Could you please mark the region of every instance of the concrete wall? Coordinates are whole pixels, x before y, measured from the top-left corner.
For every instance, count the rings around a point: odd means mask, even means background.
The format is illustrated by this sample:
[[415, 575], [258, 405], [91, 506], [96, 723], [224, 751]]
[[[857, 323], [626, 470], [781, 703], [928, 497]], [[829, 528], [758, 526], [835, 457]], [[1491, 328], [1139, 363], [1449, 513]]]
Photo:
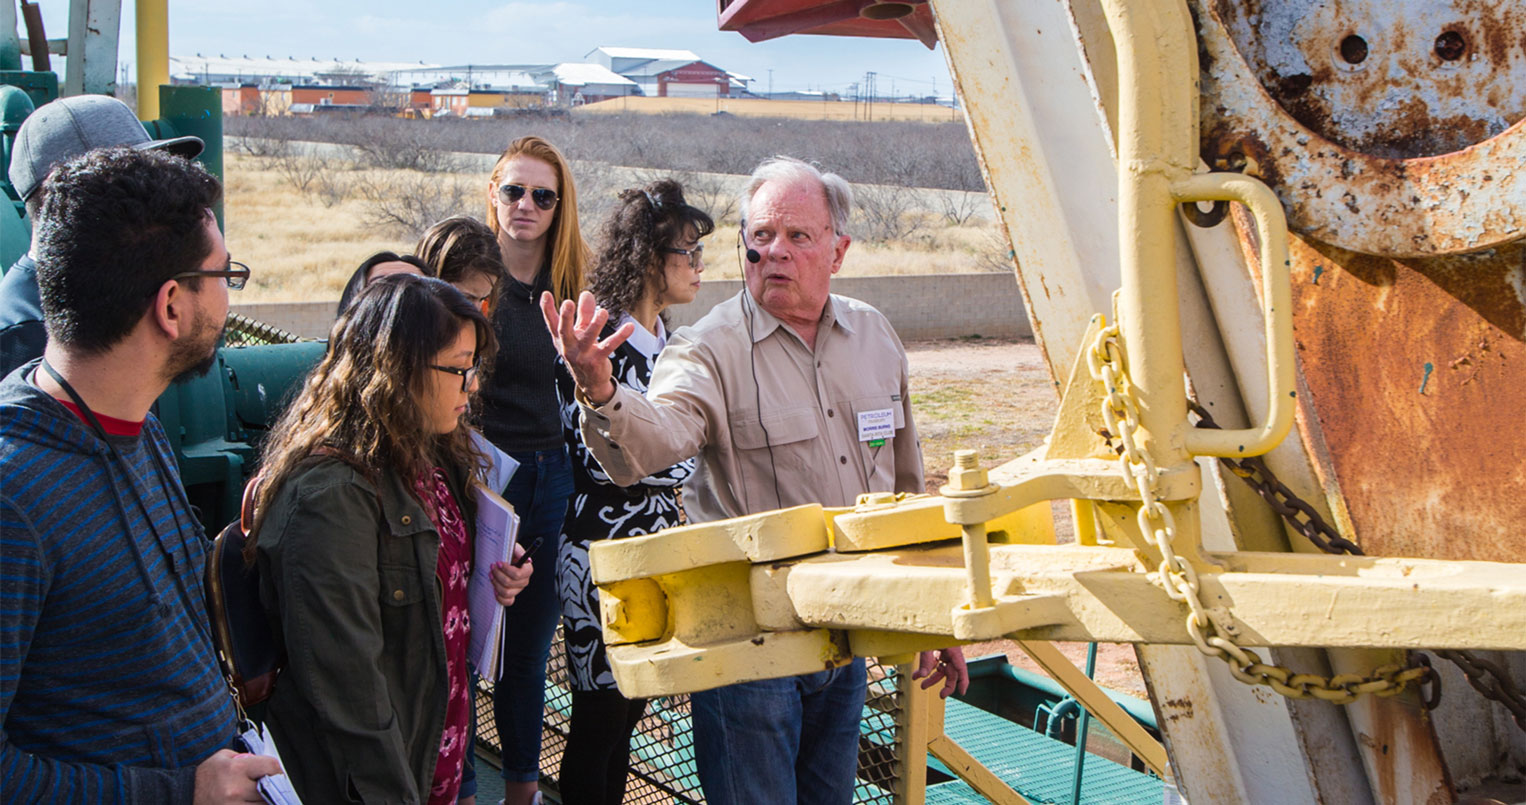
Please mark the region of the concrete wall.
[[[864, 277], [840, 277], [833, 280], [833, 292], [867, 302], [886, 315], [903, 341], [974, 336], [1011, 338], [1033, 336], [1014, 276], [1007, 273], [983, 274], [915, 275]], [[335, 301], [295, 303], [261, 303], [233, 306], [232, 311], [307, 337], [325, 338], [335, 316]], [[736, 294], [742, 286], [739, 280], [705, 281], [695, 302], [671, 309], [668, 316], [675, 327], [695, 322], [715, 304]]]

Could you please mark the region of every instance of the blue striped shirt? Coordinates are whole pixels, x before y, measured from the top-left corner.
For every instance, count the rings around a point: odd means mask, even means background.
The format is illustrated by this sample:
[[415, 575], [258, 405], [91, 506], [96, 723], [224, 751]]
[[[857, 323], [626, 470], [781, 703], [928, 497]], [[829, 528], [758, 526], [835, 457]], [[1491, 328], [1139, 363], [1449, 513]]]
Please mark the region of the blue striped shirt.
[[138, 437], [110, 437], [116, 455], [71, 412], [28, 382], [31, 364], [0, 382], [0, 787], [6, 802], [191, 802], [196, 764], [232, 741], [236, 722], [211, 644], [202, 586], [207, 543], [186, 499], [162, 427], [151, 414]]

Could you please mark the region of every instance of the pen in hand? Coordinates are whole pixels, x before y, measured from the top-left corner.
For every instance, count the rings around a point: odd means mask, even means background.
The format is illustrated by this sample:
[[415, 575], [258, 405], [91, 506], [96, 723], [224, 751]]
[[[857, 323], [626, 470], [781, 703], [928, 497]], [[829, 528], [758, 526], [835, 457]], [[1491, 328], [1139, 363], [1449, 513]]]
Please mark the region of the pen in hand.
[[511, 563], [513, 567], [522, 567], [526, 562], [530, 560], [532, 554], [540, 547], [544, 540], [544, 535], [540, 535], [528, 545], [524, 547], [524, 551], [519, 557], [514, 559]]

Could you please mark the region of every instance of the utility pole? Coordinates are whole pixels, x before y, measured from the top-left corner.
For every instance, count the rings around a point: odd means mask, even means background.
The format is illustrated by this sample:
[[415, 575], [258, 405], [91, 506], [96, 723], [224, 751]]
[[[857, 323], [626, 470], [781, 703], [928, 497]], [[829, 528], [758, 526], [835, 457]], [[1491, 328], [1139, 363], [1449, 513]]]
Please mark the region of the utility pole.
[[772, 100], [773, 92], [773, 83], [772, 78], [773, 68], [768, 68], [768, 95], [770, 100]]

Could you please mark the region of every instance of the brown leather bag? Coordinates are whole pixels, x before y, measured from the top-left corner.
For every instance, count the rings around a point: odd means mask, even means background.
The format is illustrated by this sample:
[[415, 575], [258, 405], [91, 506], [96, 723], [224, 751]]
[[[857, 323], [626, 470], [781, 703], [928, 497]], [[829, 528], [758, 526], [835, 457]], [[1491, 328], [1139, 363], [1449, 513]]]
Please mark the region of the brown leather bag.
[[249, 528], [253, 526], [254, 504], [262, 477], [256, 476], [245, 486], [239, 519], [227, 525], [213, 542], [205, 573], [205, 590], [214, 643], [222, 671], [237, 704], [245, 710], [268, 699], [286, 662], [284, 646], [276, 638], [260, 599], [257, 569], [245, 563], [243, 554]]

